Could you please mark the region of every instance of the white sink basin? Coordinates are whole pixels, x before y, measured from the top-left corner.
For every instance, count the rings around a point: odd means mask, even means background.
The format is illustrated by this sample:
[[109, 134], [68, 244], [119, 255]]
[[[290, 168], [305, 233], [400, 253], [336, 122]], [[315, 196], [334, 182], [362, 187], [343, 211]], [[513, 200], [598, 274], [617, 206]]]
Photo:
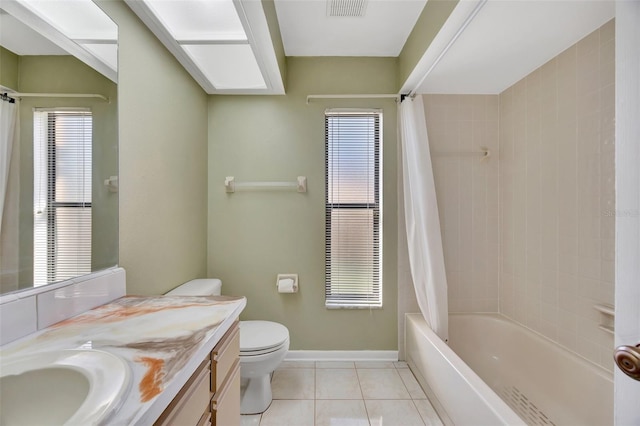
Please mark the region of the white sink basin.
[[126, 362], [114, 355], [103, 351], [77, 349], [38, 353], [27, 356], [2, 359], [0, 367], [0, 424], [8, 426], [17, 425], [94, 425], [105, 419], [119, 406], [129, 389], [130, 381], [130, 370]]

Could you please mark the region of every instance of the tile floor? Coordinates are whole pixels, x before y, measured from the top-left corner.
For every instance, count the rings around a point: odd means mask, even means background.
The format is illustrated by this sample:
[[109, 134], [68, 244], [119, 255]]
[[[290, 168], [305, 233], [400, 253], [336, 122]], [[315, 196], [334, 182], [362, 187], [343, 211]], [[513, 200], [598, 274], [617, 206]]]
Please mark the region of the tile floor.
[[274, 374], [272, 380], [273, 402], [266, 412], [260, 415], [253, 415], [242, 416], [242, 426], [410, 426], [443, 425], [412, 373], [404, 362], [335, 362], [285, 361]]

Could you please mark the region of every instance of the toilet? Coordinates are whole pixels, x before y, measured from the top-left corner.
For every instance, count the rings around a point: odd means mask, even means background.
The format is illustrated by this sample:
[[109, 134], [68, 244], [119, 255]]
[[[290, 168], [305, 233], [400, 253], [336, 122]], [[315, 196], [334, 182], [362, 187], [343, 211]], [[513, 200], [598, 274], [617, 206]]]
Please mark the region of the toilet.
[[[275, 322], [258, 320], [240, 321], [240, 336], [241, 414], [258, 414], [264, 412], [272, 402], [271, 375], [284, 359], [289, 349], [289, 331], [284, 325]], [[165, 295], [174, 296], [205, 296], [220, 295], [222, 283], [219, 279], [197, 279], [188, 282], [170, 291]]]

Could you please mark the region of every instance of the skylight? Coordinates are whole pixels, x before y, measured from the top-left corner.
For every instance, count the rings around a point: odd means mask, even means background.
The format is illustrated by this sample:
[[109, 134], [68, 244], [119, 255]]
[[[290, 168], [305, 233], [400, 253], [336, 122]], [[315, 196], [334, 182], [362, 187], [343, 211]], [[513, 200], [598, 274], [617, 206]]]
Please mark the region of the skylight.
[[284, 86], [272, 76], [272, 64], [277, 64], [272, 45], [264, 51], [265, 40], [272, 41], [261, 2], [240, 0], [124, 0], [130, 7], [174, 55], [207, 93], [278, 93]]
[[174, 0], [152, 1], [145, 1], [153, 11], [161, 20], [169, 31], [173, 38], [180, 42], [193, 40], [212, 41], [238, 40], [247, 42], [247, 37], [232, 0]]
[[91, 0], [58, 0], [54, 1], [38, 0], [22, 0], [23, 3], [41, 18], [46, 21], [72, 40], [87, 40], [116, 41], [118, 29], [116, 24]]
[[115, 82], [117, 82], [117, 52], [118, 26], [91, 0], [19, 0], [4, 2], [2, 6], [13, 17], [62, 49], [85, 63]]
[[255, 57], [249, 45], [215, 44], [213, 45], [187, 45], [183, 46], [208, 78], [217, 89], [263, 89], [267, 87]]

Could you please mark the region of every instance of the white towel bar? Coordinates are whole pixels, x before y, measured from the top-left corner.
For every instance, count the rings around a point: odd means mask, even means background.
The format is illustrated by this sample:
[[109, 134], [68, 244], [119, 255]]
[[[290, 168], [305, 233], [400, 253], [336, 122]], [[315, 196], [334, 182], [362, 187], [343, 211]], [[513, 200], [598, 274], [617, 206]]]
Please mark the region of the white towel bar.
[[293, 182], [236, 182], [234, 176], [226, 176], [224, 185], [227, 193], [234, 193], [238, 189], [242, 188], [259, 190], [262, 189], [296, 189], [298, 193], [303, 193], [307, 191], [307, 178], [304, 176], [298, 176], [297, 181]]

